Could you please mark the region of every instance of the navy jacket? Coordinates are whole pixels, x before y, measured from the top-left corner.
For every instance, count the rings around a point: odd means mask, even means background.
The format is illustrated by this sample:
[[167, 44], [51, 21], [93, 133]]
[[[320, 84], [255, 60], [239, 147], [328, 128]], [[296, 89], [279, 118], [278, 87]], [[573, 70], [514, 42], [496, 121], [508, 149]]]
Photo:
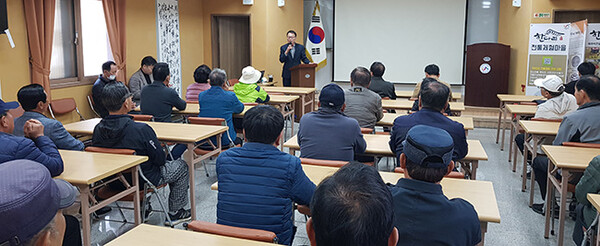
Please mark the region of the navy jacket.
[[403, 153], [403, 147], [402, 142], [405, 140], [407, 132], [415, 125], [426, 125], [446, 130], [452, 137], [454, 142], [454, 150], [452, 159], [455, 161], [463, 159], [466, 155], [468, 151], [468, 145], [467, 145], [465, 132], [463, 124], [453, 121], [439, 112], [428, 108], [424, 108], [412, 114], [396, 118], [393, 125], [389, 144], [391, 149], [399, 159], [400, 154]]
[[153, 115], [156, 122], [171, 122], [172, 120], [171, 115], [173, 106], [179, 110], [184, 110], [186, 107], [186, 101], [183, 100], [174, 89], [167, 87], [162, 81], [156, 81], [144, 87], [141, 93], [141, 103], [140, 105], [142, 114]]
[[[228, 146], [230, 143], [229, 139], [234, 140], [236, 139], [236, 133], [232, 119], [232, 114], [241, 113], [244, 109], [244, 105], [238, 99], [235, 93], [230, 91], [225, 91], [222, 87], [216, 86], [212, 86], [211, 88], [198, 94], [198, 99], [200, 111], [198, 116], [201, 117], [220, 118], [224, 118], [227, 122], [229, 137], [224, 133], [222, 137], [222, 146]], [[216, 137], [211, 137], [211, 141], [216, 144]]]
[[52, 177], [60, 175], [63, 171], [64, 168], [62, 159], [55, 145], [49, 137], [45, 136], [41, 136], [33, 140], [28, 138], [11, 135], [6, 133], [0, 132], [0, 143], [2, 143], [2, 147], [0, 149], [0, 164], [6, 162], [19, 159], [25, 159], [35, 161], [40, 163], [46, 167], [49, 170]]
[[225, 225], [266, 230], [276, 233], [280, 243], [290, 245], [293, 237], [293, 223], [292, 218], [294, 202], [303, 205], [308, 205], [315, 189], [315, 184], [310, 181], [303, 171], [299, 158], [280, 151], [272, 145], [251, 142], [245, 144], [241, 147], [230, 149], [220, 154], [216, 161], [216, 169], [219, 183], [218, 188], [217, 223]]
[[159, 185], [162, 177], [160, 167], [165, 164], [165, 154], [153, 129], [146, 124], [133, 121], [132, 117], [128, 115], [109, 115], [101, 120], [95, 127], [93, 134], [92, 143], [93, 146], [109, 148], [122, 148], [135, 150], [137, 155], [148, 156], [149, 160], [140, 165], [142, 172], [147, 179], [155, 185]]
[[356, 119], [351, 118], [338, 111], [331, 109], [322, 107], [317, 111], [306, 114], [301, 118], [299, 128], [297, 135], [298, 143], [301, 149], [301, 158], [308, 158], [328, 160], [351, 161], [354, 159], [354, 153], [364, 153], [366, 149], [366, 143], [361, 132], [360, 127]]
[[280, 47], [279, 61], [284, 64], [282, 74], [282, 78], [291, 78], [291, 73], [290, 68], [291, 68], [300, 64], [303, 62], [306, 64], [310, 63], [310, 60], [306, 57], [306, 53], [305, 48], [302, 44], [296, 43], [295, 46], [294, 57], [292, 58], [291, 50], [286, 56], [285, 53], [289, 44], [288, 42]]
[[481, 240], [481, 233], [480, 222], [477, 214], [473, 206], [468, 202], [459, 198], [449, 199], [443, 194], [441, 185], [418, 180], [401, 178], [396, 185], [388, 185], [393, 198], [394, 214], [394, 226], [398, 229], [399, 235], [399, 240], [397, 245], [431, 245], [470, 246], [478, 244]]
[[84, 149], [84, 144], [80, 141], [75, 138], [67, 132], [62, 123], [56, 120], [51, 119], [40, 113], [32, 111], [25, 111], [23, 115], [19, 117], [14, 120], [14, 129], [13, 134], [17, 136], [24, 136], [24, 131], [23, 131], [25, 123], [30, 119], [36, 119], [40, 121], [44, 127], [44, 135], [49, 137], [59, 149], [74, 150], [78, 150], [80, 151]]
[[108, 111], [104, 106], [102, 102], [102, 91], [105, 85], [109, 83], [113, 83], [117, 81], [113, 80], [110, 80], [100, 75], [94, 84], [92, 88], [92, 95], [94, 103], [94, 109], [101, 117], [105, 117], [109, 115]]
[[397, 98], [394, 85], [390, 82], [386, 81], [381, 77], [374, 77], [374, 75], [371, 79], [371, 82], [368, 89], [369, 89], [378, 94], [381, 98], [388, 97], [393, 100]]

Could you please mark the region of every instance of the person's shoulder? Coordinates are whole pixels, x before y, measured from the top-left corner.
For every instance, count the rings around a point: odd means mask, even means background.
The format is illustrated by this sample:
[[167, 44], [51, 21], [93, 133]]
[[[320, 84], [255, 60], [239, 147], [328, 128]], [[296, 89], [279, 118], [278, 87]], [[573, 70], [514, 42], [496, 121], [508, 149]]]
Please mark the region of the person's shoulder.
[[454, 208], [455, 212], [459, 214], [466, 220], [478, 219], [477, 213], [473, 205], [467, 201], [461, 198], [452, 198], [454, 199], [449, 199], [449, 204]]

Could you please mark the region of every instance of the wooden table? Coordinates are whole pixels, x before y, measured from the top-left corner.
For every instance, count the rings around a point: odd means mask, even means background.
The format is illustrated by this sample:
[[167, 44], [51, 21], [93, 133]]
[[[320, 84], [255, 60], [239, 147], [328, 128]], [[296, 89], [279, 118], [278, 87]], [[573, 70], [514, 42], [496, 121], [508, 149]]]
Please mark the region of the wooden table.
[[[270, 100], [266, 103], [278, 107], [283, 115], [284, 119], [287, 119], [289, 116], [291, 127], [291, 131], [293, 135], [294, 131], [294, 121], [295, 105], [294, 101], [300, 98], [299, 96], [291, 95], [270, 95]], [[284, 136], [281, 140], [281, 142], [285, 141], [285, 136], [288, 135], [284, 133]], [[284, 132], [287, 132], [287, 127], [284, 127]], [[283, 145], [281, 145], [280, 148], [283, 152]]]
[[287, 95], [295, 95], [300, 97], [300, 101], [296, 103], [296, 115], [299, 120], [304, 114], [305, 114], [313, 111], [315, 107], [316, 103], [316, 88], [298, 87], [262, 87], [268, 93], [283, 93]]
[[[588, 193], [587, 196], [587, 198], [597, 211], [600, 211], [600, 194], [596, 194]], [[597, 230], [596, 240], [596, 244], [594, 245], [600, 245], [600, 230]], [[600, 222], [600, 213], [598, 213], [597, 218]]]
[[[545, 216], [546, 216], [544, 237], [549, 238], [551, 214], [552, 209], [547, 209], [551, 207], [551, 201], [554, 201], [554, 187], [560, 192], [559, 214], [558, 245], [562, 246], [564, 239], [564, 225], [567, 212], [566, 207], [568, 180], [572, 173], [576, 173], [583, 172], [587, 167], [592, 159], [600, 154], [600, 149], [594, 148], [587, 148], [547, 145], [542, 145], [542, 149], [548, 157], [547, 190], [545, 205]], [[554, 176], [560, 172], [563, 179], [559, 180]]]
[[502, 141], [501, 150], [504, 150], [504, 139], [506, 127], [501, 123], [505, 120], [507, 112], [505, 106], [510, 103], [529, 102], [536, 100], [544, 99], [544, 97], [540, 96], [515, 95], [512, 94], [496, 94], [500, 102], [499, 111], [499, 117], [497, 131], [497, 135], [496, 142], [498, 145], [500, 133], [500, 129], [502, 126]]
[[[65, 180], [79, 188], [80, 192], [79, 198], [81, 202], [82, 225], [83, 237], [83, 245], [91, 245], [91, 222], [90, 217], [92, 213], [128, 195], [133, 194], [134, 200], [134, 221], [137, 226], [141, 222], [140, 213], [140, 199], [138, 193], [139, 186], [138, 175], [138, 166], [149, 159], [145, 156], [132, 156], [100, 153], [95, 153], [79, 151], [59, 150], [61, 156], [64, 164], [64, 170], [62, 174], [56, 178]], [[98, 202], [94, 198], [93, 191], [101, 186], [98, 186], [93, 188], [89, 187], [96, 182], [117, 174], [127, 189], [119, 193], [108, 199]], [[132, 185], [128, 184], [121, 173], [130, 171], [132, 175]]]
[[[395, 93], [398, 98], [412, 98], [413, 91], [396, 90]], [[452, 100], [455, 101], [462, 99], [462, 93], [458, 92], [452, 92]]]
[[[366, 150], [364, 154], [366, 155], [375, 157], [375, 166], [377, 169], [377, 162], [379, 157], [395, 157], [395, 155], [390, 148], [388, 144], [391, 136], [387, 135], [364, 134], [363, 136], [367, 145]], [[468, 154], [460, 162], [462, 168], [471, 179], [475, 179], [479, 161], [488, 159], [487, 155], [479, 140], [467, 140], [468, 146]], [[295, 152], [301, 150], [297, 140], [297, 134], [284, 143], [283, 146], [289, 148], [289, 153], [295, 156]]]
[[[400, 100], [382, 100], [382, 108], [384, 109], [405, 110], [411, 110], [414, 103], [414, 101]], [[465, 110], [465, 107], [463, 102], [449, 102], [450, 108], [452, 112], [460, 113]]]
[[[444, 194], [450, 199], [455, 198], [460, 198], [464, 199], [473, 205], [478, 215], [481, 224], [482, 238], [481, 245], [483, 245], [485, 232], [487, 232], [487, 223], [500, 223], [500, 216], [495, 194], [492, 183], [488, 181], [466, 180], [460, 179], [444, 178], [441, 183]], [[318, 185], [323, 179], [331, 175], [339, 169], [332, 167], [327, 167], [312, 165], [302, 165], [304, 171], [307, 177], [314, 183]], [[402, 173], [383, 172], [379, 172], [384, 182], [389, 183], [396, 184], [399, 179], [404, 177]], [[218, 183], [216, 182], [211, 187], [212, 190], [218, 190]]]
[[[215, 155], [221, 152], [222, 143], [221, 139], [221, 135], [228, 130], [228, 126], [216, 126], [188, 124], [153, 122], [142, 122], [149, 125], [156, 133], [158, 140], [165, 142], [171, 142], [180, 143], [186, 145], [188, 150], [184, 158], [188, 166], [190, 189], [190, 198], [192, 218], [194, 220], [196, 219], [195, 192], [195, 187], [194, 182], [195, 178], [194, 165]], [[98, 118], [76, 122], [64, 125], [65, 129], [71, 134], [84, 135], [92, 135], [95, 126], [101, 121]], [[217, 140], [216, 149], [202, 156], [195, 156], [194, 151], [197, 142], [207, 139], [216, 135]]]
[[[536, 159], [538, 147], [546, 137], [554, 138], [558, 132], [560, 122], [531, 121], [526, 120], [522, 120], [518, 123], [524, 131], [523, 167], [522, 170], [522, 191], [524, 192], [526, 188], [527, 172], [527, 167], [528, 153], [530, 152], [532, 157], [531, 160]], [[534, 197], [535, 181], [535, 173], [531, 171], [530, 184], [530, 195], [529, 206], [532, 206]], [[517, 154], [516, 154], [512, 165], [516, 165]], [[531, 145], [529, 140], [533, 143]]]
[[[396, 118], [401, 116], [408, 115], [404, 113], [384, 113], [384, 115], [382, 119], [376, 124], [378, 126], [389, 127], [393, 126], [393, 123]], [[473, 117], [463, 116], [449, 116], [448, 118], [452, 120], [460, 123], [463, 124], [465, 131], [472, 130], [474, 129]]]
[[[508, 162], [511, 162], [512, 160], [514, 136], [518, 133], [520, 128], [519, 121], [524, 117], [530, 116], [534, 116], [537, 110], [537, 106], [531, 105], [506, 105], [506, 111], [508, 111], [511, 116], [511, 126], [510, 130], [509, 149], [509, 155]], [[504, 133], [503, 131], [502, 142], [502, 148], [504, 145]], [[513, 165], [512, 170], [514, 173], [516, 170], [516, 165]]]
[[145, 224], [141, 224], [106, 244], [108, 246], [127, 246], [134, 245], [157, 246], [171, 245], [188, 246], [196, 246], [200, 245], [213, 246], [260, 246], [275, 245], [275, 244], [236, 238], [204, 233], [171, 228]]

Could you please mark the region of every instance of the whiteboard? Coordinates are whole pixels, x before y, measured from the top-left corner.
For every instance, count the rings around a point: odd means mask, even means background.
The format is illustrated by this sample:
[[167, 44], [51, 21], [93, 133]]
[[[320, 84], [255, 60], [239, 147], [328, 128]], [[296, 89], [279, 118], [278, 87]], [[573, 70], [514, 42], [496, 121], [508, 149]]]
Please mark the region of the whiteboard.
[[372, 62], [380, 60], [386, 67], [384, 78], [389, 81], [397, 83], [411, 83], [420, 82], [424, 76], [424, 66], [434, 63], [440, 67], [440, 80], [453, 84], [462, 84], [467, 0], [372, 0], [368, 1], [358, 0], [335, 0], [334, 12], [334, 81], [349, 81], [351, 71], [358, 66], [369, 68]]

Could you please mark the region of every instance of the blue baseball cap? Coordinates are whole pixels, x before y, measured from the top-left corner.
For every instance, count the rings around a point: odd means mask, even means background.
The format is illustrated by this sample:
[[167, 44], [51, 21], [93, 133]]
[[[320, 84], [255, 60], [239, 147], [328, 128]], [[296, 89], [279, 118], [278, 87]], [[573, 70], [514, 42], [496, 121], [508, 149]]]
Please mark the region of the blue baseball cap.
[[2, 114], [6, 112], [11, 109], [14, 109], [19, 107], [19, 103], [15, 101], [9, 102], [4, 102], [1, 98], [0, 100], [0, 114]]
[[408, 131], [406, 138], [403, 142], [403, 152], [411, 162], [427, 168], [440, 168], [447, 167], [452, 160], [453, 148], [454, 147], [453, 140], [449, 133], [442, 129], [424, 125], [416, 125]]
[[64, 208], [71, 206], [75, 201], [77, 196], [77, 189], [64, 180], [56, 179], [52, 179], [50, 173], [47, 168], [40, 163], [28, 160], [16, 160], [0, 164], [0, 221], [2, 221], [2, 230], [0, 230], [0, 245], [20, 245], [29, 240], [38, 233], [54, 219], [58, 210]]
[[342, 88], [336, 84], [332, 83], [330, 83], [322, 88], [319, 97], [319, 101], [322, 105], [326, 105], [330, 107], [335, 107], [343, 105], [345, 102], [345, 97], [344, 92]]

